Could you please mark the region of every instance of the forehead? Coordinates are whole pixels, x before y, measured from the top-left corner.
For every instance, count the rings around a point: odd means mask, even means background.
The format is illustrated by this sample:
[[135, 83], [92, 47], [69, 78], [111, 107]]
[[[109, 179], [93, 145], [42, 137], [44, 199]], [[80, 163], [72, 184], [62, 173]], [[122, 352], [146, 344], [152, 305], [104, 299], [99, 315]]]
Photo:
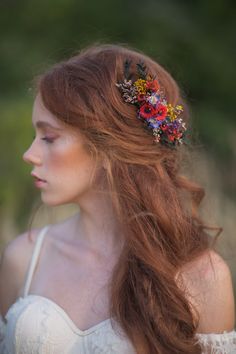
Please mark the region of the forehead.
[[40, 94], [38, 94], [35, 99], [33, 107], [32, 118], [32, 122], [34, 129], [42, 129], [40, 130], [52, 129], [59, 133], [68, 136], [74, 140], [72, 141], [77, 141], [79, 144], [87, 142], [87, 140], [78, 127], [72, 126], [65, 123], [56, 118], [44, 105], [41, 98]]
[[65, 129], [65, 123], [61, 122], [45, 107], [39, 94], [38, 94], [35, 99], [33, 107], [32, 118], [32, 123], [34, 127], [40, 127], [39, 125], [43, 126], [44, 123], [45, 127], [47, 125], [51, 125], [56, 128], [61, 129]]

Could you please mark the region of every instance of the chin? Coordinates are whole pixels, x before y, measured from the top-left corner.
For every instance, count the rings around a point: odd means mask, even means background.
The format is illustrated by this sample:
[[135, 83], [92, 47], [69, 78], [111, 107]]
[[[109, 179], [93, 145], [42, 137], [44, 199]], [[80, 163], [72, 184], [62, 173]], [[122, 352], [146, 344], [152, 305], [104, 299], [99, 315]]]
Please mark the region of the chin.
[[42, 202], [47, 206], [55, 207], [64, 205], [69, 204], [77, 204], [77, 201], [76, 203], [75, 198], [67, 198], [63, 197], [61, 199], [58, 195], [54, 196], [50, 196], [42, 193], [41, 198]]
[[47, 206], [55, 207], [58, 206], [63, 205], [69, 203], [64, 200], [58, 198], [54, 198], [47, 196], [42, 195], [41, 198], [42, 202]]

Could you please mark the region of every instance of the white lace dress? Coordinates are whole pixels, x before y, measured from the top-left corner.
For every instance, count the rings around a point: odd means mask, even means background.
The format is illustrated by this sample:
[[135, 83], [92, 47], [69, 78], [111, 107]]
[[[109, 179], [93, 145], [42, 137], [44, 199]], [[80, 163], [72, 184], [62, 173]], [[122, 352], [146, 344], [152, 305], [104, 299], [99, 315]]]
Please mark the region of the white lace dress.
[[[4, 320], [0, 316], [0, 354], [134, 354], [136, 353], [130, 341], [120, 327], [111, 319], [107, 319], [92, 327], [86, 330], [80, 330], [61, 307], [53, 301], [45, 297], [33, 294], [29, 294], [29, 290], [36, 263], [47, 227], [45, 227], [39, 234], [32, 256], [25, 284], [23, 296], [18, 299], [9, 309]], [[220, 334], [197, 334], [196, 339], [202, 347], [202, 354], [229, 354], [236, 353], [236, 331], [233, 331]]]
[[[7, 354], [89, 354], [135, 354], [133, 347], [122, 331], [114, 331], [110, 320], [106, 320], [85, 331], [79, 330], [71, 320], [64, 314], [62, 309], [48, 299], [33, 295], [28, 295], [27, 297], [19, 299], [9, 310], [7, 316], [7, 324], [0, 318], [0, 354]], [[202, 354], [231, 354], [236, 353], [236, 331], [219, 334], [197, 334], [196, 336], [202, 348]]]

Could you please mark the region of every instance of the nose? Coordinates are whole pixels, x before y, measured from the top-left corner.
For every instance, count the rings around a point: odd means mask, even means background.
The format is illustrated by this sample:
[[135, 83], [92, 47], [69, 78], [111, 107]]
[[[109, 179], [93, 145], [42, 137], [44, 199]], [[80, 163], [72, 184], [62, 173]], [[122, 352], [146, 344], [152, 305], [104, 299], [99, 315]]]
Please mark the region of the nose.
[[39, 154], [36, 150], [33, 142], [29, 148], [25, 151], [22, 157], [25, 162], [31, 164], [36, 165], [40, 165], [41, 163], [41, 158]]

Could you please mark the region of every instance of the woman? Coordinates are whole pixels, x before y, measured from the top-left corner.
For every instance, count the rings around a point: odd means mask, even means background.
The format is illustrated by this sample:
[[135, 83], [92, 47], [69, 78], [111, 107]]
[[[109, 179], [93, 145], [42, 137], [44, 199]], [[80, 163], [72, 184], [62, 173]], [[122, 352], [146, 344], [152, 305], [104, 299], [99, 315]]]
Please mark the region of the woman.
[[171, 353], [236, 353], [236, 333], [234, 329], [234, 301], [230, 271], [223, 259], [213, 250], [206, 228], [197, 214], [197, 208], [203, 196], [203, 190], [182, 174], [184, 163], [184, 143], [188, 137], [186, 107], [180, 95], [178, 87], [173, 79], [160, 65], [141, 53], [117, 45], [104, 45], [90, 48], [64, 62], [58, 64], [39, 78], [32, 120], [37, 135], [23, 157], [26, 162], [31, 164], [36, 186], [40, 189], [43, 203], [52, 206], [75, 202], [81, 210], [72, 217], [60, 223], [32, 230], [19, 236], [6, 247], [2, 259], [0, 278], [0, 308], [2, 316], [2, 353], [79, 353], [160, 354]]

